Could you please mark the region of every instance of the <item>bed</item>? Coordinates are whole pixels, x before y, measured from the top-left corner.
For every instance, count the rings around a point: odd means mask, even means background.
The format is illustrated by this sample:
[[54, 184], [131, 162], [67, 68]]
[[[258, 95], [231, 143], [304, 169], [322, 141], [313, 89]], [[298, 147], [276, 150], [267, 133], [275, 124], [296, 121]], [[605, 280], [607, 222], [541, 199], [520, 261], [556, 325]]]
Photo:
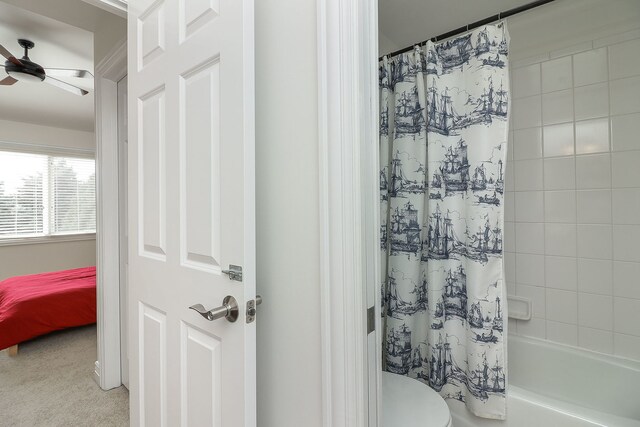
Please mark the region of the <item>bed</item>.
[[91, 324], [96, 322], [96, 267], [82, 268], [30, 275], [13, 277], [0, 282], [0, 350], [7, 349], [10, 355], [17, 355], [17, 345], [22, 342], [50, 332], [67, 328]]

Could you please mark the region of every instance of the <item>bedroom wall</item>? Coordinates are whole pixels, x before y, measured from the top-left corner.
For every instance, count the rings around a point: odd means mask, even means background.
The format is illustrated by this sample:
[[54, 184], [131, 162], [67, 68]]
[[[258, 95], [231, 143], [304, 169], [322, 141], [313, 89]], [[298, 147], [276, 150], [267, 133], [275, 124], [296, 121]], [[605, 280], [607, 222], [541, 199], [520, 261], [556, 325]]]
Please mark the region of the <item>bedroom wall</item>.
[[[87, 240], [15, 245], [5, 246], [0, 245], [0, 280], [14, 276], [95, 265], [95, 237]], [[31, 124], [0, 119], [0, 141], [6, 142], [34, 144], [68, 148], [87, 149], [93, 150], [95, 145], [94, 133]]]

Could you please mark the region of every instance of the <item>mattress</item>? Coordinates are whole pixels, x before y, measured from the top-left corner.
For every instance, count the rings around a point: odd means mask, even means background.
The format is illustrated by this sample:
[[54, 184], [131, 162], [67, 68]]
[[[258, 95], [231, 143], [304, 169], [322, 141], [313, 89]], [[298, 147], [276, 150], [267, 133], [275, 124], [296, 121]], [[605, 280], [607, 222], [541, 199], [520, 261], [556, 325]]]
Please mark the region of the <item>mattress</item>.
[[50, 332], [67, 328], [91, 324], [96, 322], [96, 267], [82, 268], [30, 275], [13, 277], [0, 282], [0, 350], [13, 346], [27, 340]]

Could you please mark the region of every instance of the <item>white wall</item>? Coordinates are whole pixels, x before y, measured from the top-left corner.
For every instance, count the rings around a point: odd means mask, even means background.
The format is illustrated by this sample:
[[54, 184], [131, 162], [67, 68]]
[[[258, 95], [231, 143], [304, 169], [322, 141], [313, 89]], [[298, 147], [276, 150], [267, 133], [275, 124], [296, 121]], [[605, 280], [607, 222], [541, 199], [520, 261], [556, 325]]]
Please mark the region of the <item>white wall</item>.
[[99, 22], [94, 32], [94, 64], [97, 65], [112, 51], [112, 49], [127, 37], [127, 29], [126, 20], [112, 14], [109, 19]]
[[322, 425], [321, 406], [321, 391], [319, 254], [317, 88], [316, 59], [316, 0], [261, 0], [256, 2], [256, 94], [257, 250], [257, 289], [265, 300], [258, 310], [258, 426], [263, 427], [312, 427]]
[[54, 1], [32, 0], [2, 0], [5, 2], [59, 21], [90, 31], [94, 33], [94, 56], [95, 64], [98, 64], [115, 45], [126, 37], [126, 20], [118, 16], [96, 7], [81, 0], [58, 0]]
[[[5, 246], [0, 246], [0, 280], [13, 276], [95, 265], [95, 239], [90, 240]], [[19, 122], [0, 120], [0, 142], [23, 143], [82, 149], [94, 149], [94, 133], [42, 126]]]
[[640, 16], [640, 3], [636, 1], [605, 1], [599, 0], [581, 6], [575, 2], [559, 1], [514, 18], [510, 24], [512, 68], [512, 122], [505, 196], [505, 261], [509, 293], [529, 298], [533, 301], [533, 320], [510, 322], [510, 333], [532, 336], [640, 361], [640, 250], [637, 243], [640, 239]]

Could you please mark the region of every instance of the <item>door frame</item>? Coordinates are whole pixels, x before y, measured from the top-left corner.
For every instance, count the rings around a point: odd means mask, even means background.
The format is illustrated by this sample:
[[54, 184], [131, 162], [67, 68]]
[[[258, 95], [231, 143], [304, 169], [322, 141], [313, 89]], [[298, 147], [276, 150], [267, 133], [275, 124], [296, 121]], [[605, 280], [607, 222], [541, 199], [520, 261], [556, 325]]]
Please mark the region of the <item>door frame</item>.
[[[377, 4], [376, 0], [318, 0], [318, 104], [321, 259], [321, 297], [323, 416], [324, 426], [377, 426], [381, 422], [380, 411], [381, 344], [380, 325], [380, 279], [378, 238], [379, 228], [379, 191], [378, 116], [377, 42], [378, 38]], [[367, 308], [372, 306], [376, 312], [374, 342], [367, 338]]]
[[[375, 236], [379, 231], [379, 200], [370, 196], [377, 195], [378, 145], [365, 142], [367, 136], [377, 138], [378, 115], [377, 94], [378, 21], [376, 0], [327, 0], [317, 2], [318, 117], [319, 133], [321, 266], [322, 396], [323, 425], [328, 426], [378, 425], [380, 420], [381, 352], [367, 350], [367, 304], [373, 296], [375, 311], [375, 348], [381, 348], [380, 295], [375, 290], [380, 281], [377, 245], [366, 237], [368, 232]], [[120, 386], [119, 298], [118, 266], [112, 265], [118, 254], [117, 235], [117, 160], [117, 134], [113, 125], [117, 115], [117, 81], [126, 74], [126, 42], [122, 42], [96, 68], [96, 152], [98, 211], [97, 238], [98, 296], [98, 359], [95, 372], [96, 380], [104, 390]], [[370, 385], [367, 364], [373, 363], [377, 374]], [[370, 201], [374, 206], [373, 215], [364, 208], [371, 207]]]
[[97, 308], [97, 360], [95, 364], [94, 378], [102, 389], [108, 390], [122, 385], [121, 367], [120, 324], [120, 310], [119, 213], [119, 190], [118, 111], [117, 82], [127, 75], [127, 41], [123, 40], [115, 46], [112, 50], [95, 68], [95, 113], [97, 222], [96, 226]]

